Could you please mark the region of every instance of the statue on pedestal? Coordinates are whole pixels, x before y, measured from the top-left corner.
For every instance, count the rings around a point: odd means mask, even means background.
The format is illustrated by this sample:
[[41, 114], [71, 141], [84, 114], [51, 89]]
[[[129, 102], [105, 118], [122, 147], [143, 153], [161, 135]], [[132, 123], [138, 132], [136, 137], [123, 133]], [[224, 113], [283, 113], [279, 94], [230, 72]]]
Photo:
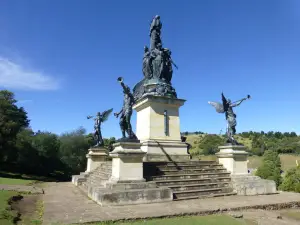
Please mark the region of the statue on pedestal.
[[146, 94], [148, 95], [165, 96], [173, 98], [177, 98], [176, 90], [172, 87], [171, 82], [173, 74], [173, 66], [178, 69], [171, 57], [171, 51], [168, 49], [163, 47], [161, 39], [161, 32], [162, 24], [160, 20], [160, 16], [156, 15], [153, 19], [150, 26], [150, 50], [146, 45], [144, 48], [143, 64], [142, 69], [144, 75], [144, 79], [136, 84], [133, 90], [133, 95], [135, 100], [139, 99]]
[[[134, 104], [134, 98], [131, 92], [130, 93], [130, 88], [123, 83], [123, 78], [119, 76], [118, 80], [120, 83], [123, 89], [124, 98], [123, 102], [123, 106], [119, 113], [114, 113], [114, 115], [118, 118], [120, 114], [120, 126], [122, 134], [122, 138], [118, 141], [129, 141], [138, 140], [136, 136], [132, 130], [131, 122], [130, 122], [132, 114], [132, 107]], [[128, 137], [126, 137], [126, 132], [128, 135]]]
[[94, 139], [96, 143], [97, 144], [93, 147], [97, 147], [104, 146], [104, 144], [101, 131], [101, 124], [106, 121], [113, 110], [112, 108], [103, 112], [102, 113], [98, 112], [95, 117], [93, 116], [87, 116], [87, 119], [91, 119], [93, 118], [95, 122], [94, 125]]
[[214, 107], [218, 113], [225, 113], [225, 115], [227, 122], [227, 133], [226, 131], [227, 137], [227, 143], [229, 143], [233, 145], [241, 145], [234, 139], [234, 135], [236, 134], [236, 126], [237, 124], [236, 119], [236, 115], [233, 111], [233, 107], [237, 107], [238, 106], [244, 101], [248, 99], [252, 96], [248, 95], [247, 96], [247, 97], [237, 101], [233, 102], [232, 103], [230, 99], [226, 99], [223, 93], [222, 94], [222, 104], [217, 102], [213, 102], [209, 101], [208, 103]]

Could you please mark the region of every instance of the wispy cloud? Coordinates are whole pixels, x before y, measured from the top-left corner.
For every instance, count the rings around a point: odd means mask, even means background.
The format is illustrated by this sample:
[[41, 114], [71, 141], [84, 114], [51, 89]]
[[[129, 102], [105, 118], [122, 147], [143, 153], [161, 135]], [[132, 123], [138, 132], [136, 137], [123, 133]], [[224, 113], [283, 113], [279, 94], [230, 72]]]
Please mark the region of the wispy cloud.
[[35, 90], [55, 90], [59, 88], [59, 81], [50, 76], [40, 72], [34, 71], [30, 69], [26, 69], [21, 65], [6, 58], [0, 56], [0, 86], [7, 88], [23, 89], [28, 90], [28, 89]]

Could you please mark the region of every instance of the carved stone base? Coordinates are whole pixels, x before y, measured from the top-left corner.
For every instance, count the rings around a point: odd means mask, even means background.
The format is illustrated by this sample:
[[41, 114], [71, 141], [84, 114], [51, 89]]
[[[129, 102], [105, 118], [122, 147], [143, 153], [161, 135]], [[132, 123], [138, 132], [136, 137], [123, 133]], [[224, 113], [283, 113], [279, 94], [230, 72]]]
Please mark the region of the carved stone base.
[[147, 152], [143, 160], [145, 162], [154, 162], [173, 161], [188, 161], [190, 160], [190, 156], [188, 153], [187, 146], [184, 142], [174, 141], [160, 141], [149, 140], [143, 142], [141, 148], [143, 151]]
[[89, 153], [86, 155], [87, 159], [87, 169], [86, 171], [87, 173], [92, 171], [98, 167], [101, 163], [102, 162], [106, 161], [107, 159], [108, 153], [107, 155], [108, 150], [104, 147], [93, 147], [89, 149]]
[[246, 147], [241, 145], [225, 145], [223, 146], [219, 146], [220, 151], [215, 155], [219, 158], [218, 159], [219, 163], [224, 165], [223, 166], [233, 175], [248, 175], [247, 160], [248, 153], [245, 151]]
[[109, 154], [112, 158], [112, 175], [109, 181], [114, 183], [121, 182], [130, 182], [135, 181], [135, 182], [139, 181], [142, 182], [146, 180], [143, 177], [143, 158], [145, 154], [140, 148], [142, 143], [134, 142], [121, 142], [113, 144], [114, 150]]

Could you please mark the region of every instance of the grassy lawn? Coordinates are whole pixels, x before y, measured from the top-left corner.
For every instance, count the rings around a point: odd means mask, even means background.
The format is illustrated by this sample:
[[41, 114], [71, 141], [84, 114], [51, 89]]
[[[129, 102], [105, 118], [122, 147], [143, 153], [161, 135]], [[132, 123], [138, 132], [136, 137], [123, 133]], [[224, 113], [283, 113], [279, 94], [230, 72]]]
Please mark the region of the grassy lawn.
[[134, 222], [112, 223], [106, 222], [108, 223], [93, 223], [90, 225], [113, 225], [111, 224], [120, 225], [142, 225], [140, 224], [147, 225], [182, 225], [186, 224], [191, 225], [238, 225], [247, 224], [242, 220], [238, 220], [226, 215], [212, 215], [208, 216], [202, 216], [182, 217], [172, 218], [160, 219], [142, 220]]
[[18, 195], [18, 193], [13, 191], [0, 191], [0, 224], [3, 225], [14, 225], [13, 220], [16, 216], [16, 212], [11, 211], [8, 209], [9, 205], [8, 204], [8, 200], [13, 196]]
[[36, 182], [35, 180], [20, 179], [16, 179], [10, 178], [0, 177], [0, 184], [16, 185], [28, 185], [32, 184]]

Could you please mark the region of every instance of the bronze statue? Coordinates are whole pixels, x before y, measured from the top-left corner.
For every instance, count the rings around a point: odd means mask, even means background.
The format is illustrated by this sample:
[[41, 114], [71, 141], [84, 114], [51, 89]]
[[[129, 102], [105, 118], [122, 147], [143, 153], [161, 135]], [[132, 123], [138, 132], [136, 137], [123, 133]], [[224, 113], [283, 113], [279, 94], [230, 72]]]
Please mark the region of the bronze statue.
[[110, 109], [105, 111], [101, 113], [99, 111], [95, 117], [93, 116], [87, 116], [87, 119], [89, 119], [93, 118], [95, 122], [94, 127], [94, 139], [96, 143], [97, 144], [93, 147], [104, 146], [104, 144], [101, 131], [101, 124], [106, 121], [113, 110], [112, 108]]
[[146, 95], [163, 96], [173, 98], [177, 98], [176, 90], [172, 87], [171, 82], [173, 74], [173, 66], [178, 69], [171, 58], [171, 52], [168, 48], [163, 48], [161, 37], [162, 22], [161, 24], [160, 16], [156, 15], [152, 20], [150, 27], [150, 50], [146, 46], [144, 49], [143, 64], [142, 69], [144, 76], [143, 80], [137, 83], [133, 89], [133, 95], [135, 100], [137, 101]]
[[[138, 140], [136, 136], [132, 130], [132, 127], [130, 122], [132, 114], [132, 107], [134, 104], [134, 98], [131, 92], [130, 93], [130, 88], [123, 83], [123, 79], [124, 78], [120, 77], [117, 79], [120, 83], [123, 89], [124, 98], [123, 102], [123, 106], [119, 113], [114, 113], [114, 115], [118, 118], [120, 114], [120, 126], [122, 134], [122, 139], [121, 137], [120, 141], [124, 140], [122, 141]], [[125, 136], [126, 132], [128, 135], [128, 137]]]
[[233, 107], [237, 107], [238, 106], [244, 101], [248, 99], [252, 96], [248, 95], [247, 96], [247, 97], [237, 101], [233, 102], [232, 103], [230, 99], [226, 99], [223, 93], [222, 94], [222, 104], [217, 102], [209, 102], [211, 101], [207, 102], [214, 107], [218, 113], [224, 113], [225, 111], [225, 115], [227, 122], [227, 133], [226, 131], [227, 137], [227, 142], [232, 144], [235, 145], [239, 145], [239, 143], [235, 140], [233, 136], [236, 134], [236, 126], [237, 124], [236, 119], [236, 115], [233, 111]]
[[150, 47], [151, 51], [156, 48], [158, 43], [162, 44], [161, 43], [161, 32], [162, 24], [160, 20], [160, 16], [158, 15], [156, 15], [152, 20], [150, 27]]

